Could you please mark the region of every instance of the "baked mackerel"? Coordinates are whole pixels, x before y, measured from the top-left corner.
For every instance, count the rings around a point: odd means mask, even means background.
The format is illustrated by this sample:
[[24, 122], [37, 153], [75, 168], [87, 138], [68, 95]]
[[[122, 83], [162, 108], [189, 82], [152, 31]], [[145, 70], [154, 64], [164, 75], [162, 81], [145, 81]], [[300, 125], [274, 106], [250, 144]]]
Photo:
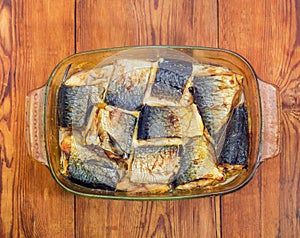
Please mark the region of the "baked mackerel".
[[80, 72], [68, 76], [68, 68], [58, 93], [57, 110], [57, 120], [60, 133], [61, 163], [61, 171], [64, 176], [78, 184], [100, 189], [135, 193], [144, 192], [167, 192], [173, 190], [191, 190], [222, 183], [229, 177], [228, 171], [230, 166], [242, 171], [248, 164], [249, 142], [248, 111], [243, 95], [243, 76], [223, 67], [195, 62], [181, 52], [169, 49], [163, 54], [143, 59], [128, 52], [129, 58], [124, 54], [106, 61], [93, 69]]

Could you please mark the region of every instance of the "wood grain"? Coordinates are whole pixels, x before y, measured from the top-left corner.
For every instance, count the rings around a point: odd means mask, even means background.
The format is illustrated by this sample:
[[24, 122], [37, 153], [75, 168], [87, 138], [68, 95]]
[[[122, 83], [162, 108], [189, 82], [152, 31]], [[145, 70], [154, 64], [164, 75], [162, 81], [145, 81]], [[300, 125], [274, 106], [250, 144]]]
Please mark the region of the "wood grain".
[[299, 199], [300, 175], [300, 168], [299, 163], [300, 157], [299, 152], [300, 144], [299, 139], [297, 140], [294, 138], [300, 138], [300, 111], [291, 111], [283, 113], [283, 118], [284, 136], [285, 140], [283, 143], [284, 158], [289, 158], [286, 160], [281, 161], [281, 165], [280, 170], [281, 174], [285, 174], [286, 175], [280, 178], [280, 184], [279, 215], [280, 220], [279, 221], [277, 232], [278, 236], [286, 237], [291, 236], [297, 237], [300, 233], [300, 203]]
[[[12, 122], [16, 117], [16, 113], [12, 109], [12, 105], [16, 99], [13, 92], [14, 82], [13, 84], [14, 78], [13, 72], [15, 71], [15, 55], [13, 55], [13, 50], [15, 42], [13, 38], [14, 34], [13, 25], [13, 11], [10, 2], [0, 2], [0, 82], [0, 160], [0, 234], [4, 234], [8, 235], [13, 231], [13, 227], [15, 224], [13, 211], [17, 206], [17, 202], [15, 202], [13, 198], [17, 194], [9, 188], [18, 184], [15, 180], [18, 173], [18, 165], [15, 158], [15, 152], [9, 148], [13, 148], [13, 144], [14, 130]], [[8, 202], [2, 202], [7, 199]]]
[[[260, 77], [268, 82], [278, 85], [280, 90], [283, 103], [283, 111], [289, 111], [281, 115], [285, 122], [282, 127], [282, 155], [262, 164], [259, 172], [251, 183], [239, 193], [229, 195], [222, 198], [222, 237], [243, 237], [246, 233], [248, 237], [296, 237], [299, 232], [299, 202], [297, 193], [299, 197], [299, 177], [300, 173], [299, 166], [294, 166], [298, 164], [299, 126], [299, 112], [299, 93], [298, 88], [300, 71], [299, 66], [299, 44], [300, 40], [299, 27], [299, 16], [300, 6], [299, 1], [285, 1], [274, 3], [274, 1], [231, 1], [232, 5], [225, 1], [219, 1], [220, 21], [220, 46], [231, 49], [245, 56], [250, 62]], [[240, 227], [232, 232], [232, 227]], [[232, 206], [235, 202], [240, 205]], [[239, 9], [235, 6], [239, 4]]]
[[[300, 128], [300, 1], [258, 0], [196, 0], [153, 0], [147, 1], [131, 0], [127, 1], [115, 0], [80, 0], [42, 1], [0, 0], [0, 237], [165, 237], [299, 237], [300, 231], [300, 168], [299, 164]], [[56, 64], [65, 57], [76, 52], [93, 49], [130, 45], [168, 45], [197, 45], [227, 48], [243, 55], [251, 64], [259, 76], [266, 81], [277, 85], [281, 96], [282, 106], [281, 122], [282, 140], [281, 155], [262, 163], [251, 182], [237, 192], [220, 197], [177, 201], [141, 202], [115, 201], [75, 197], [60, 188], [55, 182], [46, 167], [29, 159], [26, 152], [24, 127], [25, 121], [25, 97], [29, 91], [44, 84]]]
[[[7, 161], [1, 174], [5, 185], [0, 191], [9, 191], [1, 201], [1, 205], [12, 204], [12, 207], [6, 207], [7, 213], [1, 212], [6, 223], [1, 237], [47, 237], [51, 230], [51, 237], [67, 237], [74, 234], [74, 196], [63, 192], [52, 178], [47, 168], [30, 160], [26, 154], [24, 127], [25, 109], [25, 97], [29, 89], [33, 89], [45, 84], [54, 66], [63, 58], [74, 51], [74, 25], [73, 12], [74, 6], [67, 1], [59, 1], [50, 3], [46, 1], [22, 1], [14, 2], [4, 1], [13, 14], [10, 29], [14, 31], [11, 43], [13, 60], [10, 68], [7, 88], [3, 91], [4, 101], [2, 121], [8, 126], [1, 126], [1, 131], [3, 135], [4, 145], [7, 150], [3, 160]], [[71, 12], [65, 10], [70, 8]]]
[[139, 202], [109, 201], [105, 200], [81, 199], [77, 198], [76, 216], [77, 214], [76, 224], [81, 224], [76, 227], [78, 237], [85, 235], [89, 237], [180, 237], [193, 237], [199, 233], [203, 237], [220, 237], [218, 226], [219, 226], [218, 216], [216, 218], [217, 208], [214, 199], [202, 199], [177, 201]]
[[[226, 1], [219, 1], [219, 22], [220, 32], [219, 39], [221, 48], [226, 48], [235, 51], [248, 59], [251, 64], [256, 62], [260, 55], [255, 54], [261, 52], [260, 49], [261, 45], [256, 37], [260, 37], [259, 24], [251, 24], [250, 22], [254, 20], [255, 23], [255, 15], [260, 15], [260, 12], [263, 8], [263, 6], [255, 8], [251, 1], [234, 1], [230, 4]], [[261, 237], [261, 208], [260, 203], [261, 199], [260, 188], [261, 173], [259, 171], [251, 182], [237, 193], [230, 194], [222, 197], [221, 200], [222, 208], [221, 212], [222, 222], [222, 237], [242, 237], [247, 233], [246, 237]], [[253, 44], [248, 44], [245, 42], [253, 42]], [[241, 6], [238, 8], [235, 6], [237, 5]], [[256, 65], [252, 66], [256, 69]], [[251, 16], [251, 21], [248, 20]]]
[[199, 45], [217, 47], [217, 1], [211, 1], [175, 0], [177, 1], [161, 0], [142, 1], [134, 0], [129, 1], [107, 0], [101, 0], [95, 1], [90, 0], [86, 1], [78, 1], [77, 4], [76, 24], [77, 28], [76, 36], [77, 50], [82, 51], [92, 49], [134, 45]]
[[[79, 1], [77, 7], [77, 20], [76, 45], [77, 51], [117, 46], [134, 45], [154, 45], [158, 44], [183, 45], [200, 45], [217, 46], [217, 2], [209, 1], [108, 1]], [[196, 200], [176, 201], [144, 202], [104, 201], [76, 198], [76, 224], [83, 224], [76, 227], [78, 237], [132, 237], [194, 237], [198, 232], [205, 237], [217, 237], [219, 221], [216, 215], [216, 208], [215, 199], [209, 198]], [[201, 15], [196, 13], [204, 11]], [[103, 214], [100, 218], [98, 214]]]
[[[299, 14], [300, 10], [300, 1], [287, 1], [278, 3], [274, 6], [274, 10], [266, 14], [273, 20], [267, 25], [271, 28], [270, 41], [277, 42], [270, 54], [272, 57], [271, 67], [278, 70], [269, 73], [273, 79], [272, 82], [278, 84], [280, 90], [282, 102], [282, 153], [280, 158], [276, 158], [275, 163], [269, 162], [269, 167], [265, 168], [265, 175], [263, 178], [262, 190], [267, 199], [263, 198], [264, 202], [262, 207], [263, 215], [263, 233], [266, 238], [271, 235], [274, 237], [297, 237], [300, 233], [300, 207], [299, 192], [300, 178], [299, 155], [300, 102], [300, 80], [300, 70], [299, 66], [300, 62], [300, 18]], [[277, 206], [271, 205], [278, 204]]]

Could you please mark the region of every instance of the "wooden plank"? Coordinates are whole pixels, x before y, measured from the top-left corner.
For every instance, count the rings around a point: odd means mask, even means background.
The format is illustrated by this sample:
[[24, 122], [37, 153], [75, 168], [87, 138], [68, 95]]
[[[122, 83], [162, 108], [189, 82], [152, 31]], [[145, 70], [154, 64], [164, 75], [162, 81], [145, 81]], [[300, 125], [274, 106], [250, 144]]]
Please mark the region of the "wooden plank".
[[[300, 173], [299, 159], [300, 159], [299, 151], [300, 145], [300, 110], [295, 111], [285, 111], [283, 114], [283, 142], [282, 146], [283, 150], [282, 158], [285, 158], [280, 161], [281, 169], [279, 203], [278, 205], [279, 209], [279, 216], [278, 227], [276, 231], [278, 237], [298, 237], [300, 233], [300, 216], [299, 218], [300, 210], [299, 195]], [[298, 98], [299, 100], [299, 93]], [[299, 85], [299, 79], [298, 82]], [[299, 108], [299, 102], [298, 105]]]
[[13, 77], [12, 73], [15, 69], [15, 55], [13, 55], [13, 37], [15, 33], [13, 27], [13, 10], [10, 2], [0, 2], [0, 237], [7, 236], [12, 232], [16, 217], [13, 211], [17, 204], [12, 198], [17, 194], [9, 188], [15, 186], [15, 178], [17, 174], [18, 167], [16, 161], [12, 158], [14, 157], [13, 152], [8, 149], [12, 147], [13, 133], [11, 126], [12, 122], [16, 116], [12, 109], [12, 102], [16, 99], [12, 97], [13, 85], [12, 83]]
[[[270, 61], [270, 67], [263, 68], [264, 77], [276, 84], [280, 87], [283, 111], [282, 112], [282, 141], [281, 156], [273, 159], [263, 164], [262, 171], [264, 175], [262, 178], [262, 198], [263, 202], [261, 206], [262, 214], [262, 235], [265, 237], [297, 237], [300, 233], [300, 220], [299, 216], [300, 208], [300, 204], [296, 197], [299, 196], [299, 189], [300, 167], [298, 166], [299, 156], [299, 111], [300, 113], [299, 82], [300, 68], [298, 67], [299, 63], [300, 31], [299, 33], [300, 21], [299, 13], [300, 9], [300, 1], [284, 1], [272, 6], [271, 11], [266, 11], [264, 15], [271, 20], [265, 23], [265, 28], [269, 29], [268, 40], [265, 47], [271, 48], [266, 55], [266, 60]], [[271, 4], [271, 0], [265, 4]]]
[[[219, 42], [219, 47], [229, 49], [239, 53], [255, 64], [256, 60], [261, 56], [262, 52], [258, 50], [260, 46], [254, 45], [259, 43], [257, 37], [261, 37], [258, 24], [257, 24], [260, 20], [260, 12], [263, 8], [258, 1], [242, 1], [235, 0], [230, 3], [221, 0], [219, 3], [219, 25], [220, 29]], [[250, 183], [240, 190], [234, 193], [221, 197], [222, 237], [244, 237], [246, 233], [248, 237], [261, 237], [261, 212], [260, 204], [261, 198], [260, 189], [261, 173], [259, 171]], [[251, 16], [251, 21], [249, 20]]]
[[[236, 51], [248, 59], [260, 77], [269, 82], [279, 86], [283, 100], [289, 101], [288, 105], [283, 104], [283, 108], [293, 108], [288, 112], [282, 114], [284, 121], [282, 129], [282, 154], [262, 164], [259, 172], [252, 181], [240, 192], [222, 198], [222, 237], [244, 237], [245, 233], [249, 237], [296, 237], [299, 232], [299, 203], [296, 199], [299, 188], [299, 165], [297, 167], [299, 139], [299, 107], [294, 106], [299, 102], [299, 96], [296, 97], [299, 81], [299, 36], [300, 17], [295, 13], [300, 11], [299, 1], [279, 1], [275, 2], [270, 0], [262, 1], [244, 1], [233, 0], [229, 5], [227, 1], [219, 1], [220, 31], [220, 46]], [[291, 82], [296, 81], [296, 85]]]
[[279, 224], [281, 219], [280, 218], [280, 208], [279, 204], [281, 199], [280, 194], [281, 194], [280, 183], [280, 169], [278, 169], [280, 159], [285, 157], [278, 156], [269, 160], [268, 160], [261, 165], [262, 176], [261, 177], [261, 226], [262, 237], [280, 237], [278, 233]]
[[87, 1], [79, 1], [77, 7], [77, 15], [76, 22], [77, 30], [76, 34], [77, 38], [76, 40], [77, 50], [82, 51], [92, 49], [122, 46], [129, 45], [182, 45], [217, 46], [217, 1], [196, 1], [190, 0], [186, 1], [180, 0], [172, 1], [168, 0], [156, 1], [136, 1], [101, 0], [93, 1], [89, 0]]
[[[89, 1], [79, 1], [77, 5], [76, 34], [76, 41], [77, 51], [109, 47], [129, 45], [153, 45], [157, 44], [196, 45], [217, 46], [217, 1], [173, 1], [169, 0], [161, 1], [111, 1], [105, 0]], [[217, 237], [219, 221], [216, 214], [218, 203], [212, 198], [177, 201], [141, 202], [118, 201], [100, 200], [76, 197], [76, 237], [84, 237], [194, 237], [199, 234], [204, 237]]]
[[281, 48], [282, 57], [278, 61], [280, 71], [281, 81], [280, 87], [283, 111], [282, 116], [282, 156], [280, 162], [280, 172], [279, 211], [279, 218], [277, 232], [277, 237], [298, 237], [300, 233], [300, 204], [299, 200], [300, 170], [300, 156], [299, 152], [300, 144], [300, 72], [299, 62], [300, 54], [300, 0], [278, 4], [278, 9], [283, 13], [276, 16], [277, 32], [286, 36], [278, 43], [283, 46]]
[[0, 237], [74, 237], [74, 196], [63, 191], [55, 182], [46, 167], [28, 158], [25, 143], [25, 97], [28, 91], [45, 84], [54, 66], [62, 59], [74, 51], [74, 19], [73, 15], [74, 5], [71, 1], [66, 0], [53, 2], [45, 1], [0, 1], [0, 108], [0, 205]]
[[177, 201], [142, 202], [134, 201], [129, 202], [119, 201], [97, 200], [93, 199], [77, 198], [76, 216], [77, 216], [76, 224], [81, 224], [76, 226], [77, 236], [85, 234], [91, 237], [146, 237], [192, 237], [196, 234], [200, 234], [204, 237], [219, 237], [217, 228], [218, 222], [215, 216], [216, 212], [216, 207], [214, 199], [197, 199]]
[[[259, 23], [261, 19], [264, 6], [262, 1], [234, 1], [230, 4], [225, 1], [219, 1], [220, 42], [220, 47], [227, 48], [241, 54], [249, 60], [260, 75], [260, 67], [257, 63], [262, 61], [256, 61], [262, 56], [264, 52], [262, 52], [259, 39], [262, 35], [261, 29], [264, 29], [264, 23]], [[222, 235], [224, 238], [229, 237], [243, 237], [246, 233], [248, 237], [261, 237], [261, 207], [260, 203], [262, 198], [260, 189], [261, 187], [261, 173], [259, 171], [251, 182], [243, 189], [235, 193], [225, 196], [221, 199], [222, 207]], [[251, 16], [251, 22], [249, 20]]]

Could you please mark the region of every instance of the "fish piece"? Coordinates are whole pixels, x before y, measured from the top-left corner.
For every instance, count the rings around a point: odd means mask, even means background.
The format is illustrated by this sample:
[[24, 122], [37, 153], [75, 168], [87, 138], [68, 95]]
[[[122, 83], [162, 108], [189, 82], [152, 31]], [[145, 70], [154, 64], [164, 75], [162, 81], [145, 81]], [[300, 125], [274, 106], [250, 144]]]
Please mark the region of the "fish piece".
[[192, 137], [198, 135], [203, 135], [204, 126], [200, 115], [195, 104], [189, 106], [183, 107], [162, 107], [150, 106], [146, 105], [142, 108], [139, 119], [138, 124], [138, 131], [137, 138], [143, 140], [155, 138], [171, 138]]
[[58, 117], [58, 125], [62, 127], [74, 127], [78, 128], [83, 126], [86, 122], [93, 105], [98, 103], [102, 100], [99, 96], [99, 90], [101, 90], [101, 86], [77, 86], [71, 87], [73, 86], [67, 86], [63, 84], [60, 88], [58, 94], [58, 111], [57, 109]]
[[172, 59], [162, 59], [158, 64], [158, 68], [156, 72], [153, 72], [156, 74], [153, 82], [150, 81], [149, 91], [150, 89], [149, 96], [146, 92], [144, 103], [152, 105], [174, 106], [179, 105], [188, 105], [192, 103], [192, 96], [188, 89], [188, 80], [191, 76], [193, 67], [191, 62], [184, 61]]
[[[209, 71], [206, 67], [206, 71], [200, 71], [204, 69], [195, 67], [193, 82], [194, 85], [193, 90], [194, 100], [198, 107], [203, 120], [205, 126], [208, 130], [216, 144], [218, 143], [223, 132], [225, 128], [224, 127], [229, 118], [232, 108], [240, 102], [242, 95], [242, 89], [241, 85], [242, 81], [242, 76], [236, 74], [232, 72], [222, 71], [217, 67], [213, 67]], [[204, 75], [208, 73], [208, 72], [212, 75]]]
[[[184, 184], [202, 179], [206, 179], [223, 180], [223, 174], [218, 168], [216, 164], [216, 159], [215, 155], [214, 150], [210, 142], [207, 140], [205, 135], [201, 136], [190, 138], [183, 138], [183, 155], [180, 161], [180, 168], [176, 177], [174, 181], [174, 186], [176, 187]], [[193, 183], [194, 186], [197, 186], [198, 183]]]
[[168, 184], [177, 172], [179, 168], [179, 163], [181, 148], [180, 146], [148, 146], [146, 147], [141, 147], [135, 148], [134, 154], [133, 161], [130, 167], [130, 174], [131, 172], [130, 181], [137, 183], [150, 183]]
[[100, 67], [96, 67], [90, 70], [81, 71], [72, 75], [67, 79], [66, 80], [64, 84], [67, 86], [77, 86], [98, 85], [102, 85], [103, 89], [103, 90], [107, 89], [108, 84], [113, 73], [114, 67], [113, 65], [105, 65], [107, 66]]
[[156, 77], [151, 91], [151, 95], [160, 98], [167, 98], [171, 100], [177, 100], [181, 99], [187, 80], [191, 76], [192, 72], [192, 63], [188, 62], [171, 59], [165, 59], [161, 62], [159, 62]]
[[100, 145], [102, 149], [106, 151], [111, 158], [120, 158], [127, 159], [130, 153], [133, 135], [137, 120], [136, 116], [135, 116], [117, 108], [110, 106], [105, 106], [105, 104], [98, 104], [96, 109], [93, 110], [93, 114], [86, 130], [85, 135], [86, 144]]
[[132, 162], [129, 166], [127, 176], [118, 184], [117, 189], [127, 191], [143, 191], [142, 187], [146, 187], [151, 184], [152, 189], [165, 191], [166, 187], [172, 180], [175, 175], [178, 171], [179, 167], [179, 163], [181, 150], [181, 146], [174, 145], [166, 146], [153, 146], [144, 146], [136, 147], [134, 153]]
[[73, 136], [73, 140], [71, 144], [71, 150], [68, 156], [68, 172], [71, 180], [82, 185], [95, 188], [99, 188], [109, 190], [114, 190], [117, 184], [121, 179], [124, 175], [124, 171], [117, 166], [117, 164], [107, 158], [107, 157], [103, 150], [99, 147], [91, 147], [84, 146], [77, 142]]
[[181, 124], [177, 115], [175, 115], [171, 108], [167, 107], [152, 107], [147, 105], [142, 108], [138, 123], [138, 139], [144, 139], [159, 138], [180, 137], [182, 131]]
[[230, 120], [226, 129], [225, 141], [222, 148], [219, 159], [218, 163], [221, 164], [227, 163], [231, 165], [248, 165], [249, 141], [248, 117], [248, 112], [247, 108], [244, 104], [235, 109], [234, 107]]
[[142, 106], [142, 104], [147, 85], [150, 74], [152, 63], [146, 61], [134, 60], [123, 59], [117, 61], [115, 65], [115, 69], [109, 85], [105, 99], [105, 103], [123, 109], [132, 111], [137, 110]]

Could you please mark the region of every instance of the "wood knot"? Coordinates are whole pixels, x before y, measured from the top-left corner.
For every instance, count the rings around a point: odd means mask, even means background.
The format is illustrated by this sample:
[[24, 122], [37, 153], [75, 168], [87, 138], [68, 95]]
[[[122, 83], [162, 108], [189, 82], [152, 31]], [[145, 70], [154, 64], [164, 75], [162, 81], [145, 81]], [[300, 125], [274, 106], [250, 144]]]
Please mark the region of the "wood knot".
[[300, 110], [300, 83], [299, 79], [294, 79], [296, 80], [292, 80], [288, 88], [282, 92], [282, 100], [283, 108], [287, 109]]

